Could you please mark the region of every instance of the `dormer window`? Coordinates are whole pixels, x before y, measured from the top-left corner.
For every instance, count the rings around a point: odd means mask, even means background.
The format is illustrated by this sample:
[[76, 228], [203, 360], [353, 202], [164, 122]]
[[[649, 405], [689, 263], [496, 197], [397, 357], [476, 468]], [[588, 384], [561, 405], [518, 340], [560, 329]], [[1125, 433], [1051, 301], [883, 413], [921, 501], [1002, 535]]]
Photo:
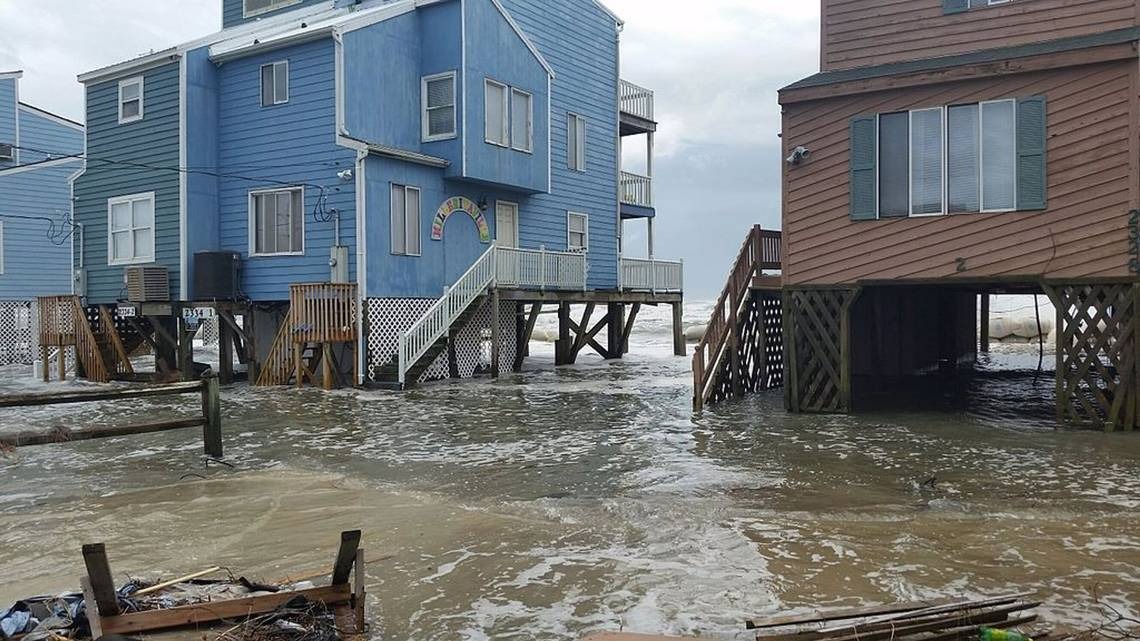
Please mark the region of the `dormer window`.
[[142, 120], [144, 112], [144, 81], [142, 76], [121, 81], [118, 88], [118, 123], [123, 124]]
[[243, 0], [243, 17], [249, 18], [268, 13], [293, 5], [299, 4], [302, 0]]

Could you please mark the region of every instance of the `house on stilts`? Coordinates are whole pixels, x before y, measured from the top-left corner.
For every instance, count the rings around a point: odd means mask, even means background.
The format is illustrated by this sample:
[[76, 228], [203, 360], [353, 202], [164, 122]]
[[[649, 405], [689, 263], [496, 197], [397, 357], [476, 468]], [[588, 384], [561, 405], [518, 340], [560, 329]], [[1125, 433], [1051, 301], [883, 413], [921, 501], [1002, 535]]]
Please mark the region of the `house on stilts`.
[[[595, 0], [223, 0], [223, 29], [211, 36], [79, 76], [86, 89], [89, 127], [86, 170], [75, 182], [75, 219], [85, 229], [74, 250], [79, 296], [60, 302], [60, 317], [83, 319], [73, 337], [84, 374], [98, 380], [135, 376], [129, 355], [137, 346], [150, 345], [160, 379], [192, 378], [197, 374], [192, 338], [203, 317], [219, 318], [219, 373], [225, 382], [244, 369], [257, 385], [366, 384], [402, 388], [428, 380], [517, 371], [539, 313], [559, 314], [558, 363], [572, 363], [584, 348], [621, 359], [640, 305], [674, 305], [679, 353], [682, 264], [673, 261], [622, 258], [623, 225], [655, 218], [652, 187], [653, 92], [619, 79], [620, 19]], [[620, 171], [622, 140], [633, 135], [647, 138], [649, 176]]]
[[[1063, 423], [1129, 430], [1140, 426], [1140, 327], [1140, 212], [1140, 4], [1135, 0], [1080, 2], [1055, 0], [920, 0], [886, 5], [822, 0], [821, 72], [780, 90], [783, 113], [783, 231], [778, 250], [779, 278], [759, 277], [760, 250], [745, 248], [722, 308], [726, 328], [698, 353], [695, 402], [698, 406], [755, 388], [784, 384], [788, 409], [797, 412], [856, 412], [868, 394], [922, 371], [953, 369], [977, 357], [979, 322], [986, 328], [989, 294], [1046, 294], [1057, 310], [1056, 416]], [[766, 370], [765, 346], [783, 359], [780, 373]], [[781, 327], [779, 340], [754, 327]]]
[[0, 365], [29, 364], [50, 354], [62, 353], [39, 340], [37, 297], [68, 292], [72, 286], [71, 253], [74, 228], [71, 223], [70, 180], [81, 169], [84, 140], [84, 125], [29, 104], [21, 99], [20, 88], [23, 72], [0, 72]]

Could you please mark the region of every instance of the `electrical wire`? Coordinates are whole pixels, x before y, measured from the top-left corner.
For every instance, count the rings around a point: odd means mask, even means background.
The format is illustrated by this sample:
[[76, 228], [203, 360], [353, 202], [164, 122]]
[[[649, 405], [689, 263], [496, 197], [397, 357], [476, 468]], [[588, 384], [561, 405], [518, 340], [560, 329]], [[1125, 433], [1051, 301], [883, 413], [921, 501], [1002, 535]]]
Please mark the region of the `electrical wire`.
[[0, 213], [0, 219], [15, 220], [42, 221], [48, 224], [47, 238], [54, 246], [63, 246], [73, 234], [78, 226], [71, 222], [69, 214], [64, 212], [62, 216], [62, 220], [58, 220], [45, 216], [24, 215]]

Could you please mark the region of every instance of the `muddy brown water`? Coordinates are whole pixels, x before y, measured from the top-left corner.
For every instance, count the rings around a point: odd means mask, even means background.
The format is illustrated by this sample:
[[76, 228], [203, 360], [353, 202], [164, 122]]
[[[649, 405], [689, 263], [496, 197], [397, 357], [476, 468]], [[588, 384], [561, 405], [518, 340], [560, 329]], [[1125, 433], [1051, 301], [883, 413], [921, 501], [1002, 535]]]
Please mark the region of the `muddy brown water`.
[[[1140, 604], [1140, 435], [1055, 431], [1046, 405], [1052, 378], [1023, 375], [988, 377], [936, 390], [921, 402], [859, 416], [789, 416], [776, 392], [721, 406], [697, 418], [690, 415], [688, 362], [668, 356], [661, 340], [652, 339], [621, 363], [589, 362], [555, 371], [538, 347], [533, 371], [504, 381], [432, 385], [407, 394], [232, 388], [224, 393], [228, 467], [202, 464], [199, 436], [191, 431], [24, 449], [0, 461], [0, 602], [76, 588], [82, 542], [105, 541], [117, 577], [183, 574], [217, 564], [266, 580], [328, 567], [341, 529], [363, 528], [374, 637], [389, 639], [572, 639], [598, 629], [711, 634], [744, 639], [743, 620], [786, 610], [1032, 589], [1046, 601], [1042, 615], [1075, 627], [1099, 621], [1093, 594], [1130, 613]], [[193, 401], [167, 399], [38, 409], [0, 414], [0, 428], [92, 424], [190, 412]], [[1007, 368], [1036, 365], [1035, 355], [996, 357]]]

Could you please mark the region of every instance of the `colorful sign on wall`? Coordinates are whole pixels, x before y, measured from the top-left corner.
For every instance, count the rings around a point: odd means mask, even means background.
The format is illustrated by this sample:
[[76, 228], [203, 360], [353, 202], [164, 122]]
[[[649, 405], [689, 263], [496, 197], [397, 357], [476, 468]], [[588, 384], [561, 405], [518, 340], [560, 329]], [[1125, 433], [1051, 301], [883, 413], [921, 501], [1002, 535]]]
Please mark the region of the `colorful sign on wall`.
[[449, 217], [457, 212], [463, 212], [473, 219], [478, 229], [481, 242], [488, 245], [491, 241], [491, 231], [486, 218], [478, 205], [468, 198], [460, 196], [447, 199], [438, 209], [433, 221], [431, 239], [439, 242], [443, 239], [444, 227]]

